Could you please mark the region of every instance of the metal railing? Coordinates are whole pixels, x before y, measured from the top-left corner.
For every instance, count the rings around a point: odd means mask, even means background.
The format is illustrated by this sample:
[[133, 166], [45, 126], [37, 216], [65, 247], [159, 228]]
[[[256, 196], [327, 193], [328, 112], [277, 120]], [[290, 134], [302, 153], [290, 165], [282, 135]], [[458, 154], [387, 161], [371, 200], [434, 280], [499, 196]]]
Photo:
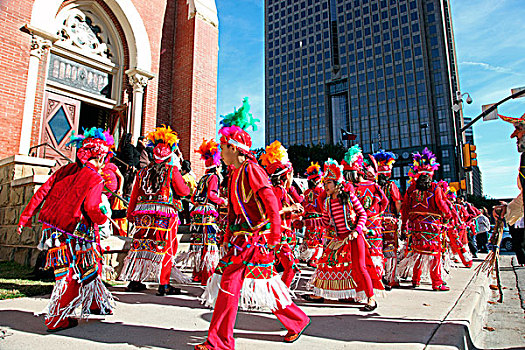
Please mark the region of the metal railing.
[[65, 160], [71, 163], [74, 162], [73, 160], [68, 157], [54, 146], [46, 142], [47, 143], [44, 143], [31, 147], [28, 152], [30, 156], [36, 156], [36, 152], [31, 153], [33, 152], [31, 151], [44, 147], [43, 155], [45, 158], [46, 152], [46, 147], [48, 147], [50, 148], [58, 154]]

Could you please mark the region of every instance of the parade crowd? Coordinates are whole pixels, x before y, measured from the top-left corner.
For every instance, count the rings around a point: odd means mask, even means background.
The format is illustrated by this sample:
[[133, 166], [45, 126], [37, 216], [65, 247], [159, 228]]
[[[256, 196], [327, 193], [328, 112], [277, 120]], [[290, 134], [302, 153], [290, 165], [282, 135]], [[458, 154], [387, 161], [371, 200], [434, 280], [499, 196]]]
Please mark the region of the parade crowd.
[[[117, 279], [128, 282], [127, 291], [145, 290], [147, 281], [158, 282], [158, 296], [181, 294], [180, 285], [197, 282], [205, 288], [200, 300], [214, 309], [206, 341], [195, 349], [234, 349], [233, 329], [238, 310], [270, 310], [287, 330], [284, 342], [295, 342], [310, 323], [310, 319], [293, 301], [302, 269], [314, 270], [302, 298], [311, 303], [322, 303], [327, 299], [345, 303], [362, 303], [362, 311], [369, 312], [378, 308], [378, 297], [405, 282], [417, 289], [428, 275], [433, 291], [444, 292], [450, 290], [445, 280], [450, 269], [460, 265], [470, 268], [477, 251], [486, 252], [490, 223], [486, 213], [468, 203], [443, 181], [432, 178], [439, 166], [433, 153], [426, 148], [413, 156], [410, 185], [403, 196], [390, 175], [397, 155], [383, 150], [365, 156], [357, 144], [349, 148], [343, 159], [312, 162], [305, 172], [308, 188], [303, 191], [293, 180], [294, 170], [285, 149], [278, 140], [267, 146], [258, 160], [250, 150], [252, 143], [248, 128], [257, 129], [246, 97], [241, 107], [222, 118], [218, 141], [205, 139], [197, 151], [205, 165], [205, 174], [196, 182], [189, 162], [182, 160], [177, 133], [163, 125], [139, 140], [140, 147], [132, 146], [130, 134], [119, 147], [118, 162], [112, 161], [114, 140], [108, 132], [94, 127], [71, 139], [71, 144], [77, 148], [77, 161], [58, 169], [35, 194], [21, 215], [19, 229], [31, 225], [31, 218], [40, 209], [38, 220], [43, 224], [40, 249], [47, 250], [46, 268], [54, 269], [56, 281], [44, 318], [49, 332], [75, 327], [79, 316], [112, 314], [116, 303], [102, 280], [103, 263], [100, 239], [109, 234], [131, 235], [132, 243]], [[178, 251], [177, 231], [181, 220], [190, 225], [191, 241], [189, 251]]]

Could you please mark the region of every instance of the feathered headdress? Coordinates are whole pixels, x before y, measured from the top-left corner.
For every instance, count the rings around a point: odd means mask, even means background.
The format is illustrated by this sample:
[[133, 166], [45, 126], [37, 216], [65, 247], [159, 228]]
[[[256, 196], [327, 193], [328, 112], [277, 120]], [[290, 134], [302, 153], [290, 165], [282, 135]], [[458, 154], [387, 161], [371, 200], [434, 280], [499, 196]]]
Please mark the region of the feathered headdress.
[[422, 174], [427, 174], [433, 177], [434, 171], [438, 169], [440, 164], [436, 162], [436, 157], [429, 149], [425, 147], [421, 154], [419, 153], [413, 153], [413, 164], [408, 174], [411, 179], [416, 179]]
[[380, 151], [373, 154], [373, 156], [377, 162], [378, 164], [378, 173], [380, 174], [384, 174], [388, 176], [390, 176], [394, 164], [397, 157], [394, 153], [390, 152], [386, 152], [385, 150], [380, 150]]
[[320, 180], [323, 175], [320, 165], [316, 162], [316, 163], [311, 162], [311, 165], [306, 169], [305, 176], [306, 174], [308, 180], [312, 180], [316, 181]]
[[234, 112], [220, 118], [223, 118], [220, 123], [222, 126], [218, 133], [221, 135], [220, 142], [230, 144], [240, 149], [243, 154], [250, 154], [249, 150], [250, 150], [252, 143], [250, 135], [246, 131], [250, 126], [255, 132], [257, 129], [256, 123], [261, 121], [259, 119], [255, 119], [250, 112], [250, 107], [247, 96], [243, 100], [243, 105], [238, 110], [234, 108]]
[[155, 131], [151, 132], [147, 135], [148, 144], [154, 147], [153, 152], [154, 158], [156, 163], [160, 163], [169, 158], [172, 154], [178, 147], [179, 139], [176, 133], [168, 126], [162, 125], [161, 127], [157, 127]]
[[344, 170], [361, 170], [363, 166], [363, 156], [362, 151], [358, 144], [357, 144], [348, 149], [348, 150], [345, 154], [343, 159], [341, 162], [342, 165]]
[[367, 157], [365, 157], [363, 162], [362, 173], [367, 180], [374, 181], [376, 180], [378, 171], [378, 166], [377, 162], [373, 156], [372, 154], [368, 154]]
[[83, 129], [84, 134], [78, 135], [72, 135], [67, 145], [71, 145], [77, 148], [77, 156], [83, 165], [91, 158], [107, 154], [114, 145], [114, 138], [109, 132], [99, 128], [93, 127], [89, 129]]
[[525, 114], [524, 114], [519, 118], [509, 117], [501, 115], [497, 114], [502, 120], [513, 124], [515, 128], [515, 131], [511, 134], [511, 138], [517, 137], [518, 139], [524, 136], [525, 134]]
[[203, 139], [203, 141], [199, 148], [195, 152], [201, 154], [201, 159], [205, 161], [206, 170], [220, 165], [220, 151], [218, 145], [214, 139], [209, 140]]
[[343, 167], [337, 163], [338, 162], [332, 159], [333, 158], [328, 158], [328, 160], [324, 162], [324, 167], [323, 176], [322, 180], [325, 181], [331, 180], [337, 183], [341, 183], [343, 181], [343, 177], [342, 173], [343, 171]]
[[261, 162], [264, 167], [269, 175], [280, 175], [293, 169], [289, 160], [287, 151], [277, 139], [273, 143], [266, 147], [265, 151], [260, 157]]

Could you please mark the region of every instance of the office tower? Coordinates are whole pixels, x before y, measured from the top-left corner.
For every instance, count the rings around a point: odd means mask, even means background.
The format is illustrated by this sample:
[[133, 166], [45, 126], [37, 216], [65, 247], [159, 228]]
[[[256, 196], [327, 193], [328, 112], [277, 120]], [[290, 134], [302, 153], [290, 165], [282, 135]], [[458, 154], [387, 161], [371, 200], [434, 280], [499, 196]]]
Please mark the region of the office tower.
[[[322, 1], [304, 0], [265, 0], [266, 107], [266, 143], [278, 139], [288, 146], [294, 144], [341, 143], [341, 128], [357, 135], [356, 141], [367, 154], [382, 148], [393, 151], [399, 155], [393, 174], [404, 190], [408, 179], [406, 175], [411, 161], [411, 154], [427, 146], [435, 153], [442, 166], [435, 176], [450, 181], [458, 181], [457, 157], [454, 147], [455, 141], [453, 99], [459, 87], [449, 0], [326, 0]], [[463, 118], [460, 111], [457, 118]]]

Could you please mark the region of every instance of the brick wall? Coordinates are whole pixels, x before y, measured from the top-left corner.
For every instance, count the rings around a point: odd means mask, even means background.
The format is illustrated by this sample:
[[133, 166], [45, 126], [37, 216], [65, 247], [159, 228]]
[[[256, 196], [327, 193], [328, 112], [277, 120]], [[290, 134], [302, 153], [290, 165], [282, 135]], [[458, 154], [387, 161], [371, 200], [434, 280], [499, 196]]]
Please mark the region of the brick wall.
[[[142, 134], [146, 133], [163, 123], [170, 125], [178, 132], [181, 139], [180, 146], [185, 158], [190, 160], [199, 175], [203, 173], [203, 165], [194, 151], [200, 144], [203, 137], [210, 138], [215, 136], [218, 49], [218, 29], [198, 17], [188, 19], [188, 7], [187, 0], [168, 1], [164, 0], [154, 0], [148, 1], [132, 0], [145, 25], [149, 37], [152, 54], [151, 72], [156, 76], [148, 83], [144, 96]], [[0, 2], [0, 89], [0, 129], [5, 133], [0, 144], [0, 159], [19, 153], [18, 152], [28, 68], [31, 37], [19, 29], [30, 22], [33, 0], [5, 0]], [[47, 64], [46, 54], [40, 61], [30, 145], [39, 143]], [[129, 69], [129, 52], [123, 30], [104, 0], [95, 0], [100, 4], [115, 24], [124, 45], [124, 69]], [[123, 104], [129, 100], [131, 92], [127, 77], [124, 77], [122, 90]], [[68, 0], [61, 6], [65, 6], [75, 0]]]
[[177, 4], [176, 19], [175, 48], [173, 71], [172, 100], [172, 112], [171, 123], [181, 136], [180, 147], [184, 157], [192, 162], [192, 166], [198, 177], [204, 173], [204, 165], [194, 150], [200, 146], [203, 138], [209, 139], [215, 136], [217, 83], [218, 39], [218, 29], [197, 16], [192, 18], [188, 19], [188, 6], [185, 0], [179, 0]]
[[0, 82], [0, 130], [2, 130], [2, 138], [0, 150], [0, 159], [18, 153], [24, 101], [29, 59], [30, 36], [19, 30], [23, 25], [29, 22], [33, 1], [0, 0]]

